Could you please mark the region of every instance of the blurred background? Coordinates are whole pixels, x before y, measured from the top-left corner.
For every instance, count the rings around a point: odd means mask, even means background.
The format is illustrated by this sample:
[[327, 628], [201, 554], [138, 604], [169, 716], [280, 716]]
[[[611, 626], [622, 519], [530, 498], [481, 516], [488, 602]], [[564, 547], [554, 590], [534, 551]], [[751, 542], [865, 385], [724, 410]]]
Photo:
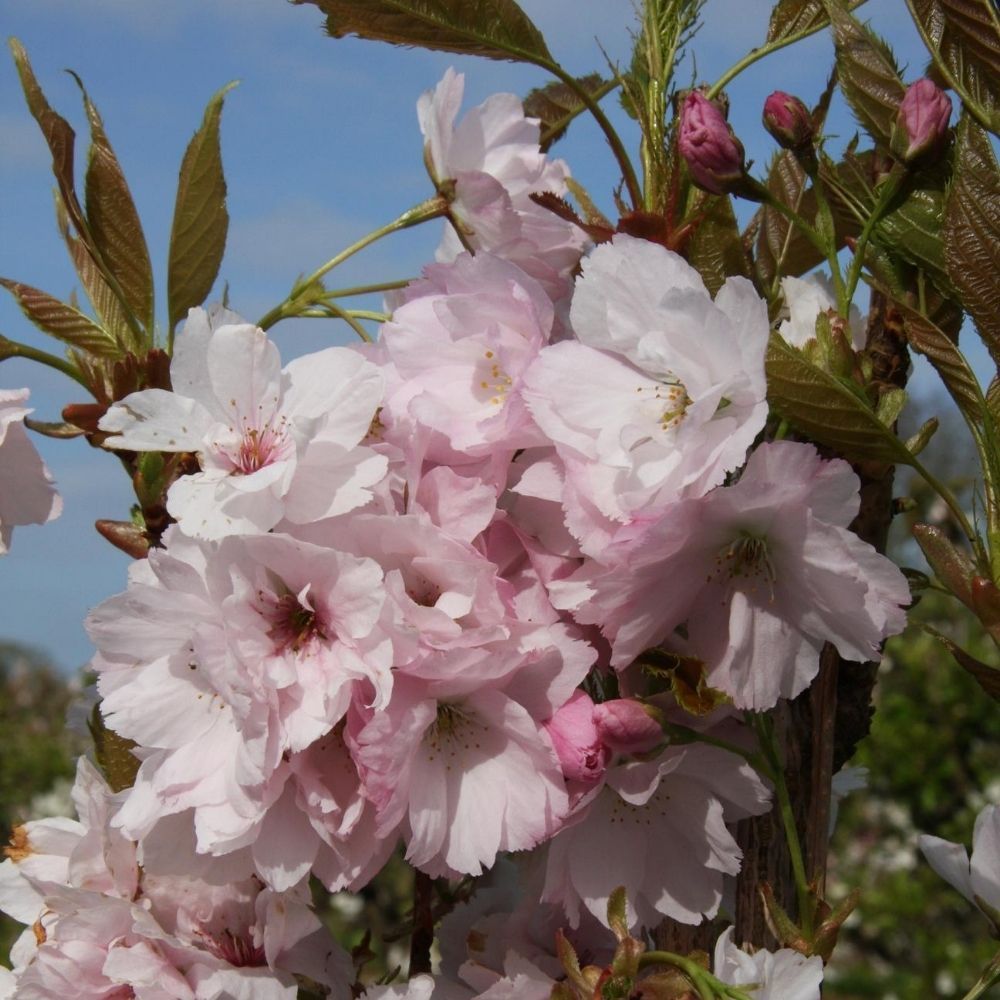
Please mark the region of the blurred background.
[[[78, 128], [78, 163], [85, 164], [86, 134], [78, 88], [65, 69], [78, 72], [103, 117], [143, 220], [156, 275], [161, 323], [165, 321], [165, 265], [179, 161], [212, 93], [233, 79], [241, 83], [227, 98], [221, 137], [229, 191], [230, 235], [217, 293], [226, 284], [232, 308], [255, 320], [284, 298], [295, 278], [431, 193], [422, 165], [415, 101], [452, 64], [466, 74], [466, 108], [501, 90], [524, 94], [547, 79], [531, 68], [325, 37], [319, 10], [275, 0], [0, 0], [2, 33], [22, 40], [50, 103]], [[914, 848], [917, 830], [968, 843], [977, 809], [1000, 796], [1000, 722], [992, 705], [931, 639], [915, 626], [890, 644], [881, 672], [875, 728], [853, 763], [867, 767], [870, 787], [843, 802], [834, 850], [836, 891], [860, 885], [866, 894], [836, 957], [828, 997], [911, 1000], [962, 995], [994, 949], [983, 921], [931, 872]], [[86, 741], [65, 729], [66, 707], [81, 687], [81, 669], [92, 653], [81, 623], [89, 607], [124, 588], [127, 559], [92, 529], [95, 518], [127, 519], [132, 494], [116, 460], [79, 442], [36, 439], [65, 500], [63, 517], [47, 526], [16, 529], [11, 554], [0, 561], [0, 824], [67, 811], [73, 760]], [[0, 274], [66, 298], [77, 283], [55, 227], [48, 151], [24, 105], [12, 60], [0, 56]], [[561, 63], [582, 75], [628, 59], [634, 12], [629, 0], [521, 0]], [[827, 80], [833, 49], [823, 33], [752, 67], [730, 87], [731, 122], [762, 174], [775, 147], [759, 123], [763, 100], [776, 87], [814, 102]], [[680, 84], [711, 81], [766, 36], [769, 0], [706, 0], [703, 27], [677, 77]], [[339, 271], [338, 285], [413, 277], [431, 259], [441, 231], [434, 223], [375, 245]], [[609, 214], [617, 176], [602, 137], [582, 118], [554, 149]], [[13, 359], [0, 365], [0, 388], [30, 386], [37, 419], [56, 420], [63, 404], [83, 400], [79, 387], [54, 371]], [[869, 0], [861, 12], [892, 43], [908, 81], [923, 75], [926, 57], [900, 0]], [[947, 420], [926, 454], [943, 476], [963, 488], [971, 506], [971, 456], [955, 423]], [[323, 321], [297, 321], [272, 331], [285, 359], [352, 337], [348, 328]], [[957, 605], [928, 593], [914, 615], [950, 633], [975, 655], [990, 655]], [[919, 365], [913, 374], [911, 425], [951, 412]], [[6, 296], [0, 299], [0, 334], [58, 353]], [[402, 902], [389, 879], [368, 894], [357, 923], [391, 922]], [[832, 152], [844, 147], [854, 132], [853, 121], [838, 98], [826, 125]], [[921, 565], [900, 518], [891, 543], [903, 564]], [[901, 484], [919, 503], [911, 519], [942, 516], [918, 487]], [[637, 136], [613, 97], [605, 101], [632, 149]], [[3, 924], [0, 953], [6, 954], [14, 927]], [[330, 919], [344, 924], [344, 907], [329, 910]], [[986, 371], [983, 352], [971, 349], [972, 359]]]

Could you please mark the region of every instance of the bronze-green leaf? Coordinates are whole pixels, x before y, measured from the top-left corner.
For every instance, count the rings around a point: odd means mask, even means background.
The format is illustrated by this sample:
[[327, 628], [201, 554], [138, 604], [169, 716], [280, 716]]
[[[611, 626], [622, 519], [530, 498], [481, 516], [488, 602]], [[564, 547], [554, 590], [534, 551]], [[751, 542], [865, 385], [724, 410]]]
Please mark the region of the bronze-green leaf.
[[841, 0], [824, 0], [833, 30], [839, 79], [842, 91], [857, 119], [873, 138], [887, 146], [891, 132], [905, 89], [894, 57], [888, 45], [868, 27], [851, 15]]
[[974, 677], [984, 691], [995, 701], [1000, 701], [1000, 669], [984, 663], [965, 651], [951, 639], [928, 625], [922, 625], [923, 629], [939, 641], [952, 655], [958, 664]]
[[108, 728], [100, 712], [99, 706], [95, 706], [88, 720], [88, 725], [94, 745], [96, 760], [113, 792], [118, 792], [133, 786], [140, 762], [130, 751], [136, 746], [135, 742], [125, 738]]
[[550, 65], [552, 58], [541, 33], [513, 0], [294, 0], [299, 4], [308, 2], [318, 6], [327, 16], [326, 29], [334, 38], [349, 35], [396, 44], [504, 60]]
[[113, 358], [121, 357], [122, 348], [111, 335], [79, 310], [34, 287], [0, 277], [0, 284], [11, 292], [22, 311], [31, 322], [48, 334], [61, 341], [95, 356]]
[[52, 155], [52, 169], [69, 216], [78, 232], [86, 232], [86, 223], [75, 191], [74, 172], [74, 154], [75, 134], [68, 122], [52, 109], [35, 77], [26, 52], [18, 40], [12, 38], [9, 42], [27, 104], [43, 135]]
[[[824, 27], [829, 20], [822, 0], [779, 0], [772, 11], [767, 36], [767, 42], [775, 42]], [[852, 9], [862, 4], [866, 0], [853, 0], [849, 5]]]
[[995, 362], [1000, 363], [1000, 212], [1000, 173], [987, 133], [966, 115], [959, 124], [953, 184], [944, 215], [943, 233], [945, 257], [948, 273], [966, 309], [972, 317]]
[[933, 281], [940, 291], [954, 297], [954, 289], [947, 272], [940, 220], [944, 216], [946, 179], [941, 171], [931, 171], [921, 177], [921, 186], [910, 191], [904, 200], [881, 220], [876, 231], [876, 239], [888, 251], [924, 271]]
[[172, 332], [177, 323], [186, 316], [189, 309], [203, 303], [214, 285], [225, 250], [229, 220], [226, 204], [226, 186], [220, 149], [220, 120], [225, 95], [236, 83], [231, 83], [214, 95], [206, 109], [202, 124], [188, 145], [181, 165], [171, 233], [168, 266], [168, 329]]
[[85, 209], [90, 235], [101, 256], [101, 260], [120, 290], [125, 303], [147, 335], [145, 345], [134, 344], [135, 349], [151, 346], [154, 326], [154, 299], [152, 266], [140, 219], [122, 169], [108, 138], [100, 115], [78, 77], [74, 75], [83, 95], [84, 105], [91, 131], [91, 143], [85, 180]]
[[[545, 86], [531, 90], [524, 99], [524, 111], [526, 116], [540, 119], [540, 148], [545, 152], [564, 135], [569, 125], [586, 107], [578, 93], [565, 82], [553, 81]], [[596, 72], [576, 79], [576, 83], [585, 91], [593, 96], [598, 97], [609, 91], [615, 84], [607, 82]]]
[[990, 10], [991, 0], [910, 0], [909, 5], [923, 37], [935, 60], [979, 108], [987, 115], [1000, 109], [1000, 35], [998, 31], [996, 13]]
[[769, 403], [778, 414], [811, 439], [855, 460], [911, 464], [912, 457], [898, 437], [879, 418], [859, 391], [809, 361], [797, 350], [774, 332], [769, 342], [766, 360]]
[[700, 274], [710, 292], [714, 295], [721, 287], [728, 277], [736, 275], [749, 277], [749, 266], [730, 198], [726, 196], [708, 198], [687, 247], [688, 261]]
[[[822, 261], [822, 256], [809, 240], [778, 211], [764, 205], [760, 210], [760, 223], [756, 243], [756, 261], [759, 274], [768, 285], [779, 275], [798, 275], [810, 270]], [[777, 200], [801, 214], [806, 205], [807, 175], [790, 151], [782, 151], [773, 158], [765, 183]], [[814, 198], [811, 207], [815, 209]]]

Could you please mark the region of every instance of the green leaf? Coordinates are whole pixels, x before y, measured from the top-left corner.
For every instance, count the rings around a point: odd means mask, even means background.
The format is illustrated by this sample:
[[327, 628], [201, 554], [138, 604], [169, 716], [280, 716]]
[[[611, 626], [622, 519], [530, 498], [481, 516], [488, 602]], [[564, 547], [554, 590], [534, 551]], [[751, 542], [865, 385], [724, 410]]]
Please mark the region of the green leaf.
[[[757, 234], [756, 249], [756, 265], [761, 276], [769, 286], [779, 274], [797, 276], [811, 269], [821, 262], [822, 256], [805, 236], [775, 209], [763, 205], [760, 211], [760, 227]], [[790, 151], [782, 151], [773, 158], [766, 180], [766, 185], [776, 199], [801, 214], [806, 204], [806, 188], [808, 180], [804, 170]]]
[[41, 330], [59, 340], [94, 356], [116, 358], [123, 354], [121, 347], [111, 335], [83, 313], [73, 307], [34, 287], [0, 277], [0, 284], [11, 292], [25, 316]]
[[202, 124], [188, 145], [181, 165], [171, 233], [168, 263], [168, 329], [172, 332], [178, 322], [186, 316], [189, 309], [201, 305], [209, 294], [218, 274], [225, 248], [229, 219], [226, 207], [226, 186], [220, 150], [220, 119], [225, 96], [236, 83], [230, 83], [213, 96], [206, 109]]
[[66, 209], [60, 193], [55, 191], [57, 225], [87, 296], [103, 328], [126, 350], [126, 345], [132, 343], [133, 338], [121, 302], [111, 288], [85, 244], [70, 231]]
[[954, 641], [929, 625], [922, 625], [923, 629], [929, 634], [933, 636], [950, 652], [958, 664], [975, 678], [983, 690], [995, 701], [1000, 701], [1000, 670], [977, 659], [957, 645]]
[[[579, 94], [562, 81], [553, 81], [542, 87], [531, 90], [524, 99], [524, 112], [527, 117], [538, 118], [541, 126], [540, 147], [544, 153], [565, 134], [569, 125], [586, 107]], [[577, 78], [578, 85], [586, 92], [594, 96], [600, 95], [612, 86], [596, 73]]]
[[921, 313], [904, 303], [897, 301], [893, 305], [902, 315], [907, 341], [911, 348], [928, 359], [937, 372], [962, 414], [975, 425], [981, 425], [983, 421], [983, 395], [977, 379], [966, 359], [952, 339]]
[[954, 296], [954, 288], [947, 272], [941, 222], [945, 209], [945, 177], [938, 175], [920, 179], [928, 184], [912, 190], [901, 204], [886, 214], [877, 227], [875, 237], [885, 249], [926, 272], [937, 287], [947, 295]]
[[898, 437], [881, 421], [867, 401], [860, 394], [860, 388], [848, 384], [809, 362], [799, 351], [789, 345], [777, 333], [772, 333], [767, 350], [766, 363], [769, 403], [778, 414], [815, 442], [828, 446], [848, 458], [894, 464], [912, 464], [912, 457]]
[[996, 363], [1000, 364], [1000, 204], [1000, 173], [987, 133], [965, 115], [959, 125], [952, 190], [947, 202], [943, 224], [944, 250], [948, 273], [965, 307], [975, 322], [979, 333]]
[[293, 0], [299, 4], [307, 2], [318, 6], [327, 16], [326, 29], [334, 38], [349, 35], [396, 44], [504, 60], [550, 65], [553, 60], [541, 33], [513, 0]]
[[749, 267], [731, 200], [728, 196], [708, 197], [701, 217], [687, 246], [687, 260], [700, 274], [713, 297], [730, 275], [749, 277]]
[[85, 180], [85, 207], [90, 236], [100, 252], [102, 262], [113, 277], [132, 313], [148, 334], [148, 347], [151, 343], [154, 324], [154, 299], [152, 266], [140, 219], [123, 172], [105, 131], [101, 117], [79, 78], [73, 74], [81, 91], [91, 133], [91, 143]]
[[895, 59], [888, 45], [869, 28], [861, 23], [848, 12], [841, 0], [824, 0], [831, 22], [836, 49], [836, 59], [841, 89], [857, 119], [873, 138], [887, 146], [905, 90]]
[[995, 18], [990, 12], [990, 0], [911, 0], [910, 7], [932, 55], [987, 115], [1000, 107], [1000, 36]]

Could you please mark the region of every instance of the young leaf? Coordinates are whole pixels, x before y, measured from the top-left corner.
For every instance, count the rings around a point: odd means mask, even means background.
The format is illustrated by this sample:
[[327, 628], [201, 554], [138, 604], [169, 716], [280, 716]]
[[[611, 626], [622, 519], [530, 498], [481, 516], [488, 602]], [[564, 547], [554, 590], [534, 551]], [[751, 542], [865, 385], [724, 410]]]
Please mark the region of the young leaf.
[[842, 91], [857, 119], [872, 136], [883, 145], [888, 145], [890, 135], [905, 89], [893, 55], [888, 45], [872, 31], [851, 15], [841, 0], [823, 0], [833, 29], [839, 80]]
[[[526, 96], [523, 103], [525, 116], [539, 119], [541, 128], [540, 147], [543, 152], [547, 150], [564, 135], [573, 118], [586, 109], [579, 95], [566, 84], [560, 81], [553, 81], [545, 86], [531, 90]], [[579, 86], [593, 96], [601, 95], [613, 86], [596, 73], [576, 79]]]
[[954, 289], [947, 273], [941, 227], [945, 204], [945, 178], [939, 175], [927, 178], [927, 184], [911, 191], [903, 202], [884, 217], [877, 227], [876, 238], [888, 251], [923, 270], [941, 291], [953, 297]]
[[[768, 43], [779, 41], [807, 32], [818, 30], [828, 23], [829, 19], [822, 0], [780, 0], [773, 9], [766, 39]], [[850, 0], [849, 9], [859, 6], [866, 0]]]
[[541, 33], [513, 0], [293, 0], [299, 4], [307, 2], [318, 6], [327, 16], [326, 29], [334, 38], [349, 35], [396, 44], [504, 60], [551, 64], [553, 60]]
[[121, 167], [106, 134], [101, 117], [78, 77], [73, 74], [81, 90], [91, 133], [91, 143], [85, 180], [85, 208], [90, 234], [100, 253], [102, 261], [115, 280], [130, 310], [147, 333], [151, 344], [154, 321], [153, 273], [148, 250], [138, 213]]
[[1000, 172], [987, 134], [966, 115], [959, 124], [953, 183], [944, 214], [943, 233], [945, 259], [949, 275], [995, 362], [1000, 363], [1000, 201]]
[[775, 333], [771, 335], [766, 358], [768, 398], [774, 410], [811, 439], [855, 460], [911, 464], [911, 456], [897, 436], [881, 421], [867, 401], [856, 391], [834, 376], [813, 364]]
[[727, 278], [734, 275], [749, 276], [749, 267], [731, 200], [728, 196], [709, 197], [687, 247], [688, 262], [698, 270], [710, 292], [714, 295], [721, 287]]
[[992, 0], [910, 0], [910, 9], [933, 56], [964, 91], [987, 114], [1000, 109], [1000, 40], [995, 13], [991, 15], [990, 6]]
[[984, 663], [965, 651], [951, 639], [930, 626], [923, 624], [923, 630], [938, 640], [952, 655], [958, 664], [974, 677], [984, 691], [995, 701], [1000, 701], [1000, 669]]
[[168, 263], [168, 329], [171, 333], [190, 308], [201, 305], [209, 294], [218, 274], [225, 248], [229, 219], [226, 207], [226, 187], [221, 156], [219, 130], [224, 97], [236, 83], [230, 83], [213, 96], [206, 109], [202, 124], [188, 145], [181, 165], [171, 233]]
[[74, 174], [74, 154], [75, 134], [68, 122], [52, 109], [34, 75], [26, 52], [18, 40], [12, 38], [9, 42], [27, 104], [43, 135], [52, 155], [52, 170], [70, 218], [74, 226], [81, 234], [86, 232], [86, 223], [75, 191]]
[[12, 293], [25, 316], [34, 324], [46, 333], [65, 343], [98, 357], [117, 358], [123, 354], [121, 347], [111, 335], [78, 310], [38, 289], [9, 279], [0, 278], [0, 284]]
[[[760, 211], [760, 227], [757, 234], [756, 249], [756, 264], [761, 277], [770, 285], [778, 274], [797, 276], [815, 267], [822, 259], [821, 255], [807, 238], [782, 215], [773, 208], [763, 206]], [[783, 150], [774, 157], [766, 179], [766, 186], [778, 200], [801, 214], [805, 201], [807, 176], [791, 152]]]
[[134, 742], [123, 737], [107, 727], [101, 714], [99, 706], [95, 706], [87, 722], [94, 745], [96, 760], [113, 792], [118, 792], [130, 787], [134, 784], [140, 761], [131, 753], [131, 749], [136, 746]]

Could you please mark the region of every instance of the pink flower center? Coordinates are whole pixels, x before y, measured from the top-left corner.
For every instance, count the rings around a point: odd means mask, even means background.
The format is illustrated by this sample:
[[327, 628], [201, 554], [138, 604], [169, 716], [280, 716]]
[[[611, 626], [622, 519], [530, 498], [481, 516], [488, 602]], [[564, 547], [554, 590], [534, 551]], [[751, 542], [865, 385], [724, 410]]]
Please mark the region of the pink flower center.
[[715, 574], [733, 581], [740, 581], [752, 592], [760, 585], [764, 585], [770, 593], [771, 601], [774, 597], [774, 586], [777, 576], [774, 564], [769, 552], [767, 539], [753, 534], [747, 531], [741, 531], [736, 539], [719, 551], [715, 557]]
[[279, 597], [261, 590], [257, 595], [261, 605], [258, 610], [270, 624], [265, 634], [273, 641], [275, 653], [300, 653], [315, 640], [326, 641], [328, 636], [324, 625], [313, 608], [304, 604], [298, 595], [288, 592]]
[[245, 427], [238, 447], [235, 454], [230, 456], [236, 474], [251, 474], [283, 457], [286, 451], [287, 438], [285, 421], [282, 417], [277, 428], [269, 424], [262, 428]]
[[236, 935], [227, 929], [217, 937], [202, 931], [202, 939], [206, 949], [219, 958], [235, 967], [260, 967], [266, 965], [266, 959], [263, 946], [254, 944], [250, 938], [240, 935]]

